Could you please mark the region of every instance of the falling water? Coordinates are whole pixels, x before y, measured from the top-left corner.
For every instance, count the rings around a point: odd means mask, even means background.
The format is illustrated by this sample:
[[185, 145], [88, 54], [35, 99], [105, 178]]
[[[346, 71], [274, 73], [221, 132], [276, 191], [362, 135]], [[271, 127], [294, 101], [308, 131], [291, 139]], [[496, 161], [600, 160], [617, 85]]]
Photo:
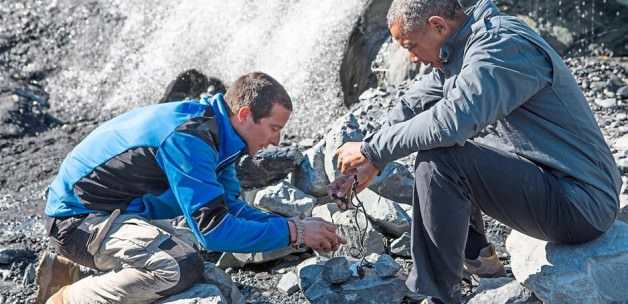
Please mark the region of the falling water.
[[73, 103], [101, 108], [104, 113], [115, 113], [140, 105], [151, 104], [160, 97], [169, 81], [182, 71], [193, 68], [230, 83], [241, 74], [257, 70], [267, 72], [285, 85], [295, 103], [295, 113], [288, 126], [292, 135], [309, 136], [324, 128], [342, 111], [342, 93], [339, 82], [339, 68], [347, 39], [367, 0], [290, 0], [253, 1], [243, 0], [187, 0], [176, 2], [161, 0], [116, 1], [112, 9], [124, 19], [111, 44], [96, 44], [100, 41], [77, 41], [76, 44], [95, 43], [94, 48], [103, 47], [101, 61], [74, 54], [72, 60], [77, 62], [52, 79], [50, 89], [60, 103]]

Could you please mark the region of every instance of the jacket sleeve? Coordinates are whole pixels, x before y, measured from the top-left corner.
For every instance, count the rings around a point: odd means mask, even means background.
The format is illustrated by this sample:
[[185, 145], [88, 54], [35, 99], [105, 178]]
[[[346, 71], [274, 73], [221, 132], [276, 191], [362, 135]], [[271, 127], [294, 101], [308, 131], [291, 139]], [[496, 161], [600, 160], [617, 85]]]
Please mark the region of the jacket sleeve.
[[511, 36], [507, 39], [503, 39], [498, 35], [491, 32], [477, 38], [467, 51], [461, 71], [454, 81], [452, 88], [444, 93], [442, 98], [430, 108], [405, 121], [380, 130], [378, 133], [374, 134], [369, 142], [363, 145], [362, 152], [377, 168], [383, 168], [388, 162], [418, 151], [463, 144], [468, 139], [473, 137], [486, 126], [503, 118], [525, 102], [548, 84], [548, 78], [544, 71], [551, 73], [551, 66], [543, 54], [524, 38]]
[[240, 199], [240, 183], [237, 177], [235, 164], [232, 164], [223, 169], [220, 174], [219, 179], [225, 190], [225, 196], [229, 211], [233, 215], [240, 218], [256, 221], [264, 221], [280, 216], [269, 212], [265, 212], [259, 209], [252, 207], [246, 202]]
[[262, 221], [250, 220], [235, 216], [230, 212], [224, 187], [219, 182], [216, 175], [217, 154], [214, 148], [197, 136], [181, 132], [173, 132], [162, 144], [157, 155], [157, 160], [167, 176], [171, 189], [180, 207], [188, 225], [201, 244], [209, 250], [235, 252], [258, 252], [274, 250], [288, 245], [289, 237], [287, 219], [280, 217], [268, 217]]
[[441, 72], [434, 68], [431, 73], [424, 75], [410, 87], [404, 95], [399, 98], [399, 101], [387, 116], [387, 126], [394, 125], [408, 120], [420, 113], [431, 107], [443, 97], [443, 89]]

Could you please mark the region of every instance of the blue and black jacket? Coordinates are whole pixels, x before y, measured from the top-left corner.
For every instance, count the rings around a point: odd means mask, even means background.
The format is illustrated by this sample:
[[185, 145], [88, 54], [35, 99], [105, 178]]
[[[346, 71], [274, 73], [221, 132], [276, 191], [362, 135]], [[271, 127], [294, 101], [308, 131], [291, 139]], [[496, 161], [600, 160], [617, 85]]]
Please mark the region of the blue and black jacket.
[[251, 207], [239, 199], [240, 185], [235, 172], [235, 161], [244, 153], [246, 145], [230, 124], [228, 111], [221, 94], [209, 99], [168, 103], [139, 108], [114, 118], [95, 129], [65, 158], [55, 179], [49, 187], [45, 213], [52, 217], [66, 217], [98, 212], [110, 212], [119, 208], [123, 213], [137, 214], [147, 219], [168, 219], [183, 215], [187, 223], [200, 243], [208, 250], [238, 252], [254, 252], [267, 251], [287, 246], [289, 241], [287, 219]]

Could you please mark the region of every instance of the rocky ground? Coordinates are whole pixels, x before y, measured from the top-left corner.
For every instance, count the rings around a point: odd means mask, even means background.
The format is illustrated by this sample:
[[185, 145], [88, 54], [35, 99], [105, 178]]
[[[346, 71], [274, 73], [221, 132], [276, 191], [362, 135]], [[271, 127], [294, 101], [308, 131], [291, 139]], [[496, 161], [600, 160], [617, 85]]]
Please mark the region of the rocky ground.
[[[51, 106], [46, 88], [46, 79], [58, 69], [58, 59], [66, 55], [65, 47], [71, 40], [76, 23], [81, 22], [89, 15], [97, 13], [98, 6], [86, 2], [59, 13], [54, 5], [41, 1], [24, 1], [0, 0], [0, 220], [0, 303], [32, 303], [34, 291], [34, 265], [39, 254], [48, 247], [44, 232], [42, 215], [45, 188], [54, 176], [61, 161], [73, 146], [102, 121], [95, 109], [81, 108], [79, 116], [76, 109]], [[601, 128], [615, 155], [619, 168], [624, 174], [628, 173], [628, 58], [573, 57], [567, 60], [588, 98]], [[296, 271], [298, 264], [315, 254], [311, 252], [290, 254], [280, 259], [259, 264], [225, 268], [248, 303], [306, 303], [305, 294], [300, 289], [287, 296], [276, 287], [284, 274]], [[370, 90], [362, 95], [360, 104], [354, 105], [351, 111], [355, 115], [360, 131], [364, 132], [377, 128], [383, 115], [397, 96], [407, 89], [408, 82], [395, 87], [382, 87]], [[508, 266], [509, 255], [504, 246], [504, 240], [509, 231], [495, 222], [489, 222], [492, 240], [496, 243], [501, 258]], [[393, 253], [389, 243], [382, 253], [393, 254], [406, 273], [410, 266], [409, 259]], [[468, 282], [464, 288], [470, 299], [481, 290], [476, 282]], [[321, 138], [302, 140], [296, 146], [303, 151], [317, 143]], [[218, 254], [207, 254], [208, 261], [218, 262]], [[395, 238], [386, 235], [387, 242]], [[319, 203], [326, 199], [316, 198]]]

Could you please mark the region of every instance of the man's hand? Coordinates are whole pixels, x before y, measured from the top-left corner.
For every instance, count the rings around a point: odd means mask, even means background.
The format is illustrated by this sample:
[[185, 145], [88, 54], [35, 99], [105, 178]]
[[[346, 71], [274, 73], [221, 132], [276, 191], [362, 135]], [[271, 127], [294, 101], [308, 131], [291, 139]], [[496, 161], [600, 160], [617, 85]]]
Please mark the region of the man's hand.
[[337, 158], [337, 169], [344, 175], [349, 175], [350, 171], [354, 170], [359, 166], [370, 161], [361, 153], [362, 142], [347, 142], [335, 151], [335, 155]]
[[340, 244], [346, 244], [346, 240], [336, 234], [336, 227], [334, 224], [327, 222], [320, 218], [310, 217], [304, 219], [304, 241], [305, 245], [317, 251], [329, 252], [337, 250]]

